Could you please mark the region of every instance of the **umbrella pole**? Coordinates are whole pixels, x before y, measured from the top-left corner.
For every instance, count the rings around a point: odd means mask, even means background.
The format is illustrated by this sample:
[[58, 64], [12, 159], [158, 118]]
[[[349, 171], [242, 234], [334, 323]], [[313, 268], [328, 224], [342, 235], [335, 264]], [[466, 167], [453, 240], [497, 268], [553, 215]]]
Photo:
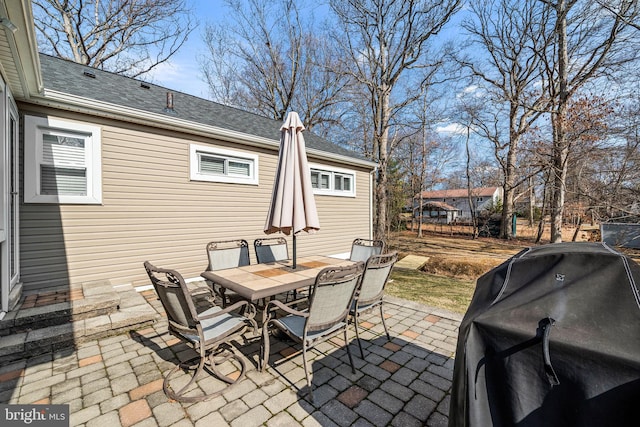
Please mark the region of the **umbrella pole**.
[[297, 258], [296, 251], [296, 236], [294, 232], [293, 234], [293, 269], [296, 269], [296, 256]]

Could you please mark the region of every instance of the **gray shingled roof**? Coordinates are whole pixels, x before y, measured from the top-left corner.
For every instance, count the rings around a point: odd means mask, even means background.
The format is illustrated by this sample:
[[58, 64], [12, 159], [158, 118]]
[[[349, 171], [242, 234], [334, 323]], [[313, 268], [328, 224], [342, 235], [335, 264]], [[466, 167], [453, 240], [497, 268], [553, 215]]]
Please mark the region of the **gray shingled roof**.
[[[255, 114], [149, 83], [89, 67], [40, 53], [41, 70], [45, 88], [86, 98], [182, 119], [192, 122], [208, 125], [279, 141], [281, 122]], [[359, 159], [365, 159], [361, 155], [337, 145], [309, 132], [305, 132], [305, 141], [308, 148]], [[167, 92], [173, 92], [174, 112], [166, 112]], [[86, 71], [95, 77], [86, 76]]]

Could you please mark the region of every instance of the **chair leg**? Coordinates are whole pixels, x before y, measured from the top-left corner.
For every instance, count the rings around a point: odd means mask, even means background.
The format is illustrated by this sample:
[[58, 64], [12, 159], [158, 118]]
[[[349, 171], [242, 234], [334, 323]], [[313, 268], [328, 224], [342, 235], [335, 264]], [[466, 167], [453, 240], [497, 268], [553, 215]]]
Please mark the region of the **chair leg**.
[[[205, 357], [201, 354], [199, 357], [191, 359], [185, 362], [179, 363], [168, 373], [163, 382], [163, 390], [168, 397], [177, 401], [186, 401], [182, 396], [196, 380], [202, 371], [205, 363]], [[197, 367], [191, 378], [186, 385], [185, 385], [176, 392], [174, 392], [169, 382], [170, 379], [174, 374], [183, 369], [190, 370], [196, 364], [192, 364], [197, 358], [198, 360]]]
[[[215, 354], [211, 353], [209, 356], [209, 364], [207, 365], [216, 376], [216, 377], [222, 381], [232, 385], [242, 379], [246, 370], [246, 365], [244, 360], [233, 353], [230, 352], [222, 355], [219, 360], [215, 360]], [[218, 367], [220, 365], [230, 359], [233, 359], [239, 362], [241, 366], [241, 372], [240, 376], [236, 379], [231, 378], [226, 376]]]
[[360, 340], [358, 326], [359, 322], [358, 313], [356, 309], [353, 320], [355, 332], [356, 332], [356, 340], [357, 340], [361, 355], [361, 357], [364, 361], [364, 355]]
[[354, 361], [350, 350], [348, 339], [348, 327], [349, 326], [345, 325], [344, 330], [344, 335], [345, 345], [348, 355], [352, 370], [352, 373], [354, 374], [356, 373]]
[[[219, 360], [215, 360], [216, 354], [212, 353], [208, 355], [201, 355], [185, 362], [179, 363], [168, 373], [163, 382], [163, 389], [166, 395], [171, 399], [181, 402], [191, 403], [205, 401], [218, 396], [232, 388], [243, 380], [246, 372], [246, 365], [243, 359], [235, 354], [232, 349], [224, 348], [220, 352]], [[198, 378], [204, 370], [205, 365], [209, 367], [210, 371], [214, 374], [216, 378], [226, 383], [226, 387], [211, 394], [188, 396], [183, 395], [189, 391], [191, 386]], [[174, 374], [183, 369], [191, 370], [197, 365], [195, 371], [188, 383], [175, 392], [169, 383]], [[229, 360], [232, 359], [240, 365], [240, 375], [235, 379], [228, 377], [219, 370], [217, 366]], [[199, 363], [192, 363], [196, 361], [197, 359]]]
[[290, 300], [290, 295], [291, 297], [291, 301], [295, 301], [298, 298], [297, 293], [297, 289], [292, 290], [294, 291], [288, 291], [286, 294], [285, 299], [285, 303], [288, 303]]
[[264, 372], [269, 360], [270, 344], [269, 332], [268, 329], [269, 323], [268, 321], [263, 324], [262, 341], [261, 352], [262, 354], [260, 368], [261, 372]]
[[383, 305], [384, 304], [380, 303], [380, 314], [383, 326], [388, 339], [389, 340], [391, 340], [390, 336], [385, 320], [383, 309]]
[[226, 289], [223, 287], [218, 285], [214, 285], [214, 286], [218, 286], [218, 294], [220, 295], [221, 299], [222, 307], [225, 308], [226, 308], [228, 304], [226, 295], [225, 294]]
[[307, 386], [309, 390], [310, 401], [313, 402], [314, 400], [313, 395], [313, 391], [309, 372], [307, 356], [306, 347], [305, 343], [303, 343], [303, 362], [305, 373], [306, 378]]

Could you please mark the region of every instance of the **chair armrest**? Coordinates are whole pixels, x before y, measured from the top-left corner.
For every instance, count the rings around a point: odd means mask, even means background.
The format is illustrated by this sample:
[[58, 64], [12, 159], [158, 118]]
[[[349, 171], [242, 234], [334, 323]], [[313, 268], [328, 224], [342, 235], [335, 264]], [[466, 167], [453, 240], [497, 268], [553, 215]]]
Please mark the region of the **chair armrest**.
[[255, 315], [255, 308], [252, 304], [247, 301], [239, 301], [229, 306], [214, 313], [204, 316], [198, 316], [197, 319], [199, 321], [211, 319], [230, 312], [235, 311], [240, 308], [244, 306], [248, 307], [248, 314], [243, 316], [252, 319]]
[[209, 287], [205, 287], [201, 286], [200, 287], [189, 289], [189, 293], [193, 296], [208, 295], [212, 295], [212, 291]]
[[[271, 300], [265, 308], [265, 312], [269, 313], [269, 318], [271, 315], [271, 311], [273, 308], [277, 308], [282, 310], [289, 314], [296, 315], [303, 317], [308, 317], [310, 313], [297, 310], [290, 307], [291, 304], [295, 304], [300, 302], [300, 300], [296, 300], [289, 303], [285, 304], [278, 300]], [[275, 307], [270, 307], [274, 305]]]

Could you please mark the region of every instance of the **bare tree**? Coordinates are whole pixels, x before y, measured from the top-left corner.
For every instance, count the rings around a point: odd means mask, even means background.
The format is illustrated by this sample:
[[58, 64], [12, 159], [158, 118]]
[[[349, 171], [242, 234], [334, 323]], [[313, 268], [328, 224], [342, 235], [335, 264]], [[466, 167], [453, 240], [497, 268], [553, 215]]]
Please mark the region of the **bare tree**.
[[[607, 0], [596, 0], [597, 4], [619, 17], [628, 25], [640, 31], [640, 24], [634, 18], [637, 16], [639, 4], [637, 3], [629, 5], [630, 6], [630, 10], [623, 11], [623, 14], [617, 9], [617, 5], [610, 5], [611, 1]], [[633, 10], [635, 7], [635, 11]]]
[[471, 214], [472, 230], [472, 238], [475, 239], [478, 237], [478, 224], [476, 208], [473, 198], [472, 191], [473, 187], [472, 183], [471, 164], [470, 135], [471, 133], [470, 126], [467, 126], [467, 131], [465, 141], [465, 150], [466, 156], [465, 173], [467, 185], [467, 196], [469, 208]]
[[412, 202], [412, 225], [417, 214], [418, 226], [417, 236], [422, 237], [422, 227], [425, 221], [423, 192], [430, 190], [436, 185], [442, 182], [447, 169], [456, 158], [456, 150], [452, 139], [440, 135], [429, 128], [429, 124], [433, 117], [430, 115], [431, 111], [425, 104], [427, 100], [425, 98], [417, 104], [422, 104], [422, 108], [416, 108], [414, 113], [420, 127], [404, 137], [397, 148], [397, 156], [394, 156], [401, 165], [409, 182], [407, 196]]
[[[586, 201], [589, 210], [602, 219], [610, 219], [618, 217], [633, 217], [636, 221], [640, 216], [639, 190], [640, 186], [640, 120], [637, 100], [635, 105], [617, 106], [605, 112], [607, 116], [593, 118], [593, 114], [581, 116], [582, 127], [588, 127], [588, 131], [597, 143], [588, 144], [589, 149], [580, 156], [572, 156], [567, 188], [573, 192], [569, 195]], [[617, 122], [609, 117], [614, 114], [621, 114]]]
[[569, 124], [567, 116], [571, 98], [588, 82], [598, 78], [603, 80], [620, 69], [625, 64], [638, 58], [638, 42], [636, 30], [628, 23], [637, 22], [638, 12], [638, 0], [623, 0], [609, 1], [606, 9], [598, 3], [587, 0], [540, 0], [554, 16], [555, 26], [550, 36], [553, 42], [545, 53], [546, 68], [549, 96], [553, 103], [551, 118], [553, 138], [553, 162], [551, 216], [551, 242], [562, 242], [562, 228], [566, 190], [566, 182], [571, 142], [568, 136], [567, 128]]
[[43, 52], [79, 63], [121, 74], [136, 77], [148, 72], [174, 55], [185, 42], [195, 26], [191, 18], [191, 12], [184, 0], [33, 0], [35, 26], [38, 32], [39, 46]]
[[[497, 0], [493, 1], [473, 1], [469, 3], [470, 18], [464, 21], [462, 26], [471, 37], [471, 49], [476, 53], [472, 57], [458, 58], [458, 62], [468, 70], [479, 91], [485, 91], [481, 108], [467, 108], [473, 128], [480, 135], [493, 143], [495, 156], [502, 169], [503, 175], [502, 185], [504, 194], [500, 236], [504, 238], [512, 237], [511, 221], [514, 211], [516, 188], [520, 181], [517, 168], [521, 138], [528, 132], [535, 121], [541, 116], [548, 101], [545, 93], [535, 86], [540, 83], [542, 71], [540, 53], [546, 50], [549, 14], [540, 4], [538, 0]], [[492, 100], [487, 104], [486, 97]]]
[[299, 3], [288, 0], [250, 0], [245, 2], [227, 0], [226, 5], [231, 12], [227, 15], [230, 22], [207, 25], [204, 37], [209, 52], [200, 58], [201, 67], [215, 100], [255, 112], [281, 121], [289, 110], [297, 110], [303, 119], [306, 128], [322, 134], [324, 125], [332, 124], [337, 113], [335, 109], [342, 100], [342, 93], [349, 79], [333, 73], [335, 58], [339, 58], [325, 37], [317, 36], [313, 26], [313, 15], [302, 9]]
[[[337, 18], [336, 41], [343, 52], [346, 71], [358, 84], [364, 87], [369, 95], [371, 120], [373, 124], [373, 159], [380, 163], [376, 178], [374, 236], [384, 239], [386, 235], [388, 170], [393, 143], [390, 133], [394, 117], [408, 105], [420, 97], [424, 82], [431, 81], [434, 72], [442, 63], [442, 56], [428, 57], [429, 43], [440, 31], [460, 6], [461, 0], [330, 0], [330, 5]], [[408, 79], [407, 71], [422, 68], [421, 80], [414, 83], [412, 92], [399, 92], [399, 84], [403, 78]]]

